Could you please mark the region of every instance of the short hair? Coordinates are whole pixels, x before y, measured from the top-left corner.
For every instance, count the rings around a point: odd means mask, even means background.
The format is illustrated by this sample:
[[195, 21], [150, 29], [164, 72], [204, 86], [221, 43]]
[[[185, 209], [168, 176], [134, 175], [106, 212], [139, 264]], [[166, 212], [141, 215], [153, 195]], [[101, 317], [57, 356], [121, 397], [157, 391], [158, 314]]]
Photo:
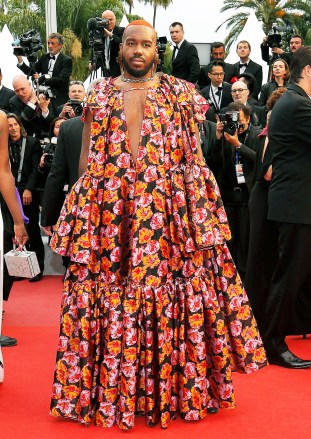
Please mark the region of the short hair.
[[246, 117], [250, 117], [252, 113], [252, 108], [240, 103], [236, 102], [232, 102], [228, 105], [227, 109], [230, 111], [238, 111], [242, 110], [243, 112]]
[[301, 75], [303, 70], [306, 66], [311, 65], [311, 46], [304, 46], [300, 48], [294, 53], [291, 63], [291, 69], [290, 80], [299, 83], [300, 79], [302, 79]]
[[246, 40], [242, 40], [238, 42], [237, 45], [237, 50], [240, 43], [242, 43], [247, 44], [249, 48], [250, 52], [251, 51], [251, 47], [250, 43]]
[[20, 127], [20, 132], [22, 137], [26, 137], [27, 135], [27, 133], [25, 129], [19, 116], [18, 116], [14, 113], [8, 113], [7, 115], [7, 119], [12, 118], [14, 118], [19, 125]]
[[211, 51], [215, 48], [217, 48], [224, 47], [225, 50], [225, 47], [224, 43], [218, 41], [214, 41], [216, 42], [211, 43]]
[[179, 22], [174, 22], [168, 27], [173, 27], [180, 26], [183, 31], [183, 24]]
[[48, 39], [57, 39], [59, 44], [63, 45], [64, 44], [64, 40], [63, 36], [59, 33], [53, 32], [55, 33], [51, 33], [48, 37]]
[[294, 38], [299, 38], [301, 41], [302, 46], [304, 42], [303, 39], [303, 37], [301, 35], [295, 34], [297, 35], [292, 35], [290, 39], [290, 40]]
[[242, 81], [247, 85], [248, 90], [249, 88], [250, 93], [250, 95], [253, 91], [257, 82], [255, 76], [250, 73], [245, 72], [238, 75], [238, 79], [244, 78], [243, 79], [246, 81]]
[[223, 68], [224, 71], [225, 66], [224, 62], [220, 60], [214, 60], [210, 62], [207, 67], [208, 72], [211, 73], [211, 72], [213, 68], [214, 67], [219, 66]]
[[277, 89], [271, 94], [266, 103], [266, 106], [268, 111], [272, 110], [274, 106], [277, 101], [287, 90], [287, 88], [285, 87], [280, 87]]
[[[286, 72], [284, 78], [286, 80], [288, 80], [290, 76], [290, 69], [288, 64], [285, 59], [281, 58], [278, 58], [273, 61], [271, 66], [273, 66], [270, 68], [273, 68], [274, 63], [278, 61], [284, 62], [283, 63], [285, 67]], [[274, 77], [272, 72], [272, 78]]]

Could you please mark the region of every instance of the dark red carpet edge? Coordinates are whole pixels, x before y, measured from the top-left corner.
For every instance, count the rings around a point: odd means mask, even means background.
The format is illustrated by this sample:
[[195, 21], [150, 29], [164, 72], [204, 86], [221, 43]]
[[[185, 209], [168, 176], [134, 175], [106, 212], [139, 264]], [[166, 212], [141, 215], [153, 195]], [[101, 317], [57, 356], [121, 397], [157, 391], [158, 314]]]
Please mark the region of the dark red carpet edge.
[[[178, 436], [183, 439], [213, 438], [218, 439], [311, 439], [311, 370], [289, 370], [273, 366], [269, 366], [255, 374], [247, 375], [234, 374], [235, 391], [237, 402], [236, 410], [222, 410], [216, 415], [209, 415], [205, 420], [198, 422], [186, 422], [179, 419], [171, 423], [168, 429], [164, 430], [158, 425], [151, 429], [146, 426], [143, 418], [136, 418], [135, 428], [128, 432], [121, 431], [116, 427], [108, 429], [92, 426], [83, 426], [71, 421], [56, 419], [48, 416], [51, 387], [58, 333], [59, 309], [61, 297], [61, 276], [45, 276], [41, 282], [32, 284], [25, 280], [15, 284], [9, 301], [5, 306], [5, 318], [3, 324], [3, 333], [18, 338], [18, 346], [3, 349], [5, 360], [5, 382], [0, 385], [0, 439], [63, 439], [73, 437], [77, 439], [86, 437], [116, 439], [127, 437], [145, 439], [147, 435], [156, 438], [174, 439]], [[290, 337], [288, 341], [291, 348], [298, 355], [305, 358], [311, 358], [311, 336], [304, 340], [300, 337]]]

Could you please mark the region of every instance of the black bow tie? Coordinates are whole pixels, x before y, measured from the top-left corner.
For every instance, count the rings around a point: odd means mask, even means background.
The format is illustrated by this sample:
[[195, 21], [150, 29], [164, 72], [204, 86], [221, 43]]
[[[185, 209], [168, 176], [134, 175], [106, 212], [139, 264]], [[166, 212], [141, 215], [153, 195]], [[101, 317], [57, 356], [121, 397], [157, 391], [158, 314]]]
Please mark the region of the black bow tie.
[[57, 59], [54, 57], [56, 56], [51, 55], [50, 54], [50, 59], [53, 60]]
[[222, 95], [221, 94], [221, 92], [223, 88], [220, 86], [219, 85], [218, 90], [215, 94], [218, 96]]
[[20, 147], [21, 145], [21, 144], [20, 140], [16, 141], [10, 141], [10, 146], [14, 148], [15, 147]]
[[248, 64], [246, 63], [241, 64], [240, 62], [239, 67], [239, 68], [246, 67], [247, 67]]

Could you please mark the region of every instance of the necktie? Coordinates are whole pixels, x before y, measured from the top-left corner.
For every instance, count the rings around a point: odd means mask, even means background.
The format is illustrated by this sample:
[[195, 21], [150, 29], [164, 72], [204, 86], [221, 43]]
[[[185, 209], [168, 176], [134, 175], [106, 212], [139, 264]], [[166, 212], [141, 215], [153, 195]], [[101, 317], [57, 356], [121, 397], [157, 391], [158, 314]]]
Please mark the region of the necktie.
[[247, 63], [242, 64], [244, 63], [240, 63], [239, 65], [239, 69], [240, 68], [246, 67], [245, 68], [247, 67]]
[[177, 53], [176, 53], [179, 49], [177, 45], [175, 45], [173, 51], [173, 55], [172, 59], [174, 59], [177, 55]]

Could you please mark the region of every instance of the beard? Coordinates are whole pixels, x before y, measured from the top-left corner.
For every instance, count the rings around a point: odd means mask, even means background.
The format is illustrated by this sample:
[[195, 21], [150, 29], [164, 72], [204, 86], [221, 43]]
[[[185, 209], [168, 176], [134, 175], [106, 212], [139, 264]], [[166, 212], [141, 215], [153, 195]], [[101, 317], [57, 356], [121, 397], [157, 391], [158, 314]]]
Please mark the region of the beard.
[[136, 78], [141, 78], [145, 76], [152, 68], [155, 62], [155, 60], [152, 60], [149, 64], [145, 65], [143, 69], [136, 69], [130, 66], [128, 62], [126, 61], [124, 57], [122, 57], [122, 62], [123, 66], [127, 73]]

